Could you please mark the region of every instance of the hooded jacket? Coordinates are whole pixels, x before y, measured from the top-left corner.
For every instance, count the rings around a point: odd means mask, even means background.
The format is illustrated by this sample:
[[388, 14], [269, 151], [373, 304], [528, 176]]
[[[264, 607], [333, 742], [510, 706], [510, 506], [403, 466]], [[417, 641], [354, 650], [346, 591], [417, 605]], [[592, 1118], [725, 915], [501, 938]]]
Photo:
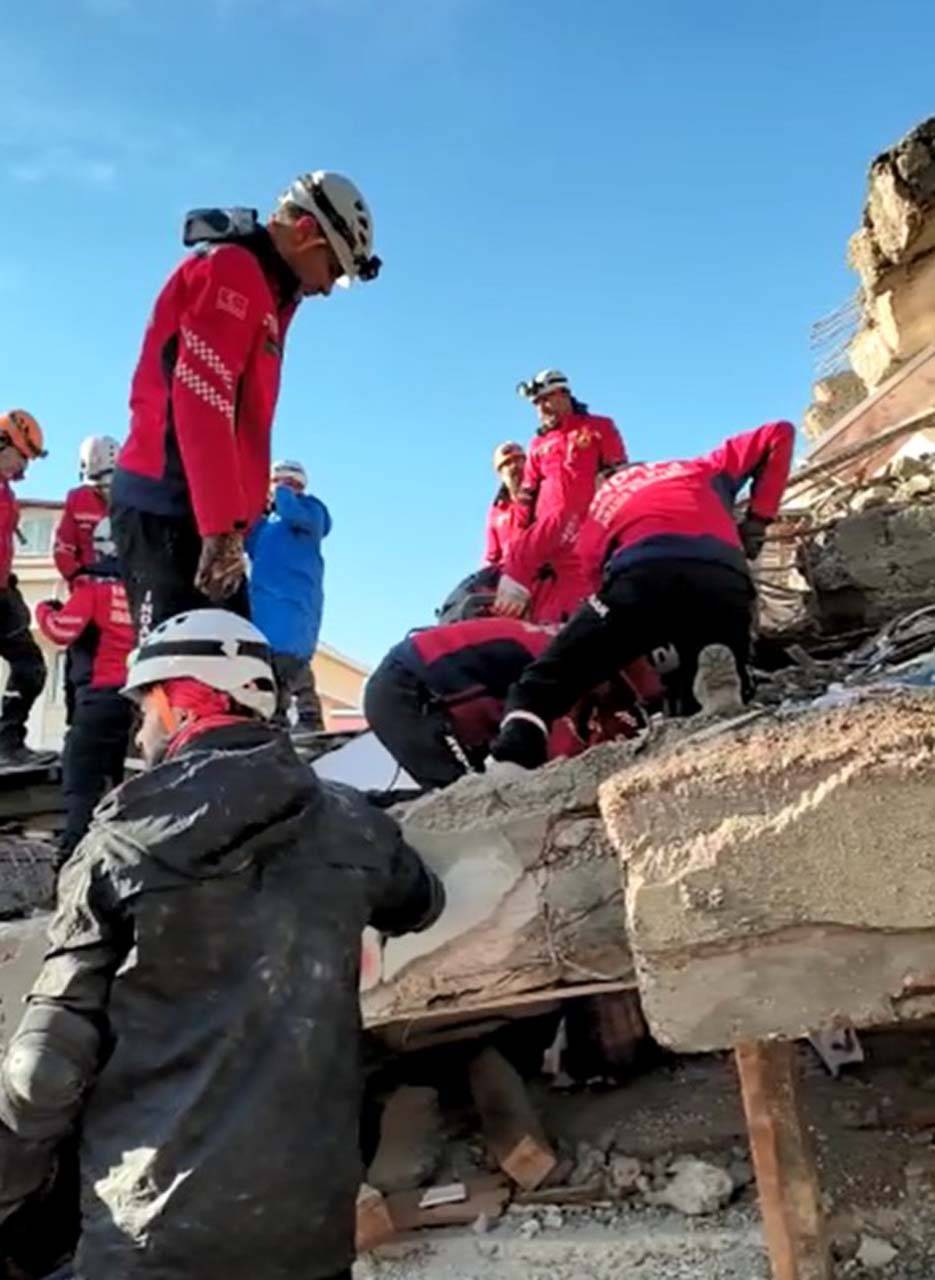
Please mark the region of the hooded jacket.
[[324, 600], [324, 564], [320, 544], [333, 528], [330, 514], [324, 503], [312, 495], [296, 493], [287, 486], [278, 484], [274, 492], [273, 508], [251, 531], [246, 544], [251, 559], [250, 594], [251, 620], [266, 636], [273, 651], [308, 660], [316, 651], [321, 625]]
[[[354, 1251], [355, 1202], [359, 1184], [360, 1024], [358, 989], [362, 929], [369, 924], [386, 934], [424, 928], [436, 919], [444, 899], [439, 883], [404, 841], [396, 824], [351, 788], [321, 782], [297, 756], [285, 736], [259, 722], [243, 721], [204, 733], [160, 766], [127, 782], [99, 806], [88, 834], [62, 871], [47, 956], [0, 1075], [0, 1118], [23, 1144], [24, 1159], [10, 1167], [35, 1179], [36, 1150], [52, 1150], [81, 1117], [82, 1232], [75, 1264], [79, 1280], [179, 1280], [196, 1275], [200, 1280], [317, 1280], [349, 1267]], [[62, 1105], [61, 1082], [71, 1072], [84, 1085], [72, 1106]], [[10, 1091], [10, 1072], [19, 1051], [27, 1098]]]

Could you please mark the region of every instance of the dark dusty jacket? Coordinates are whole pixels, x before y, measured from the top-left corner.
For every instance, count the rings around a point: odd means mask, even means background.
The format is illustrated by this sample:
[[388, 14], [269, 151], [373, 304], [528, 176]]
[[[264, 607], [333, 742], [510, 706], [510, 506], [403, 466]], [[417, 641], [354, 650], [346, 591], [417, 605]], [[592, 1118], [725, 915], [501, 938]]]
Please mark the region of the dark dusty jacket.
[[316, 650], [321, 626], [324, 598], [324, 565], [321, 548], [322, 540], [331, 532], [332, 522], [328, 508], [314, 495], [297, 493], [280, 484], [275, 490], [273, 510], [256, 524], [247, 539], [247, 549], [251, 559], [250, 594], [251, 619], [266, 636], [273, 651], [308, 660]]
[[246, 722], [209, 731], [165, 764], [124, 784], [98, 809], [91, 830], [62, 872], [49, 952], [10, 1051], [37, 1035], [45, 1053], [69, 1055], [92, 1085], [84, 1104], [57, 1118], [23, 1103], [18, 1110], [0, 1089], [0, 1116], [24, 1141], [25, 1156], [34, 1161], [37, 1140], [56, 1145], [81, 1111], [82, 1231], [75, 1272], [83, 1280], [240, 1280], [318, 1279], [347, 1267], [353, 1256], [360, 1095], [358, 978], [362, 928], [369, 923], [389, 934], [421, 929], [437, 918], [444, 897], [439, 883], [402, 839], [397, 825], [350, 788], [320, 782], [297, 757], [287, 739], [260, 724]]

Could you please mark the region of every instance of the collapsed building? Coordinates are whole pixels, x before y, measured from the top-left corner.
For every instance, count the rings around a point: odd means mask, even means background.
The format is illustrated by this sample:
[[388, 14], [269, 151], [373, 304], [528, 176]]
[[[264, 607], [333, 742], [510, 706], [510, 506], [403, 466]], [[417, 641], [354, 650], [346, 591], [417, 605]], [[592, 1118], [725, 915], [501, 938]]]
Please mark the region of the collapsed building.
[[[863, 223], [849, 249], [860, 278], [860, 326], [850, 346], [851, 370], [819, 382], [808, 420], [817, 439], [793, 478], [757, 570], [760, 592], [756, 701], [746, 708], [715, 697], [685, 723], [653, 723], [642, 739], [599, 747], [514, 780], [470, 776], [442, 792], [396, 806], [407, 836], [445, 881], [450, 907], [427, 933], [387, 942], [365, 937], [361, 999], [370, 1067], [369, 1174], [359, 1205], [359, 1239], [370, 1275], [432, 1275], [439, 1255], [408, 1243], [412, 1229], [449, 1226], [447, 1275], [615, 1274], [738, 1276], [825, 1280], [837, 1259], [849, 1273], [930, 1274], [935, 1244], [932, 1082], [935, 1078], [935, 933], [930, 798], [935, 761], [935, 251], [935, 121], [927, 121], [873, 163]], [[0, 847], [0, 1043], [38, 966], [54, 882], [51, 852], [40, 831], [55, 824], [54, 780], [0, 796], [7, 833]], [[674, 1212], [711, 1224], [676, 1244], [666, 1221]], [[851, 1074], [835, 1085], [830, 1074], [849, 1061]], [[766, 1252], [755, 1224], [762, 1212]]]

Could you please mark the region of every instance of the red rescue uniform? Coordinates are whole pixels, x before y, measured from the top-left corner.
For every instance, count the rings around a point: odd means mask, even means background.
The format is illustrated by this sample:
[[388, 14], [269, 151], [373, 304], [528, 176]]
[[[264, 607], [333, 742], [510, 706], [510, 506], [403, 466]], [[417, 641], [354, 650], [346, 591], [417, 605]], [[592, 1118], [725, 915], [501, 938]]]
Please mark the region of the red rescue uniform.
[[521, 523], [525, 516], [525, 509], [518, 501], [511, 498], [503, 487], [492, 503], [488, 513], [484, 556], [483, 561], [484, 565], [502, 565], [513, 540], [520, 531]]
[[73, 581], [71, 593], [65, 603], [58, 608], [50, 601], [40, 602], [36, 608], [36, 621], [44, 635], [58, 645], [70, 647], [74, 656], [72, 670], [76, 687], [94, 689], [119, 688], [125, 683], [128, 657], [134, 646], [134, 633], [125, 592], [113, 562], [81, 572]]
[[298, 300], [298, 282], [263, 230], [235, 243], [225, 243], [186, 258], [168, 280], [155, 304], [131, 388], [130, 434], [119, 455], [112, 496], [113, 504], [163, 516], [193, 516], [200, 536], [248, 529], [264, 510], [270, 473], [270, 433], [278, 395], [284, 338]]
[[64, 579], [69, 582], [82, 570], [90, 567], [94, 562], [93, 533], [95, 526], [109, 514], [107, 497], [92, 485], [82, 485], [70, 490], [66, 496], [63, 513], [56, 529], [53, 546], [53, 556], [56, 567]]
[[716, 562], [749, 574], [734, 515], [734, 503], [743, 485], [752, 480], [748, 512], [767, 521], [777, 515], [790, 468], [794, 444], [794, 427], [789, 421], [776, 421], [728, 439], [708, 455], [690, 460], [633, 465], [608, 478], [597, 493], [577, 540], [577, 550], [594, 587], [607, 564], [615, 571], [652, 560], [672, 559]]
[[520, 496], [525, 506], [525, 523], [557, 515], [567, 519], [583, 518], [594, 495], [598, 474], [601, 470], [622, 464], [627, 456], [623, 441], [612, 419], [588, 414], [569, 414], [555, 427], [536, 435], [528, 452]]
[[14, 541], [19, 518], [19, 506], [11, 485], [7, 479], [0, 477], [0, 590], [8, 588], [14, 553]]

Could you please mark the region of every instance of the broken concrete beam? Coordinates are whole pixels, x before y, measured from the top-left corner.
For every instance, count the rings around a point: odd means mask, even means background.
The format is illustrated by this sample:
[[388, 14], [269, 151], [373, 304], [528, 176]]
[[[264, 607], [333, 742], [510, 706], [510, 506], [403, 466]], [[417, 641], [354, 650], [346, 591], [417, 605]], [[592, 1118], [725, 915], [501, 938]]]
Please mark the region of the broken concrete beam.
[[860, 1028], [929, 1016], [935, 1011], [935, 858], [932, 851], [932, 797], [935, 780], [935, 702], [930, 695], [890, 691], [835, 709], [765, 717], [752, 725], [681, 745], [622, 771], [602, 788], [601, 805], [611, 838], [625, 861], [627, 930], [637, 965], [644, 1013], [655, 1036], [670, 1047], [691, 1051], [725, 1049], [743, 1040], [794, 1038], [844, 1022]]
[[819, 629], [830, 633], [884, 624], [894, 617], [931, 603], [935, 596], [935, 506], [917, 500], [908, 505], [878, 507], [842, 517], [835, 525], [802, 544], [804, 571], [812, 590], [812, 606]]
[[468, 778], [411, 806], [401, 815], [405, 834], [446, 884], [449, 904], [437, 924], [423, 934], [388, 941], [383, 953], [381, 979], [360, 998], [367, 1025], [420, 1017], [435, 1011], [480, 1009], [508, 1004], [517, 996], [581, 985], [633, 983], [633, 969], [623, 928], [623, 895], [614, 851], [606, 837], [597, 806], [597, 786], [633, 757], [633, 743], [605, 744], [575, 760], [558, 762], [507, 783], [484, 777]]
[[486, 1146], [505, 1174], [526, 1191], [532, 1191], [542, 1185], [558, 1164], [558, 1158], [548, 1141], [519, 1073], [494, 1047], [488, 1047], [475, 1056], [468, 1067], [468, 1078], [472, 1097], [479, 1116]]
[[24, 1002], [38, 974], [47, 946], [48, 916], [37, 916], [29, 919], [0, 924], [0, 1055], [19, 1024], [24, 1010]]
[[868, 193], [864, 211], [864, 222], [882, 259], [890, 263], [899, 263], [910, 257], [917, 257], [935, 246], [935, 118], [929, 118], [917, 126], [894, 146], [880, 154], [870, 167]]

